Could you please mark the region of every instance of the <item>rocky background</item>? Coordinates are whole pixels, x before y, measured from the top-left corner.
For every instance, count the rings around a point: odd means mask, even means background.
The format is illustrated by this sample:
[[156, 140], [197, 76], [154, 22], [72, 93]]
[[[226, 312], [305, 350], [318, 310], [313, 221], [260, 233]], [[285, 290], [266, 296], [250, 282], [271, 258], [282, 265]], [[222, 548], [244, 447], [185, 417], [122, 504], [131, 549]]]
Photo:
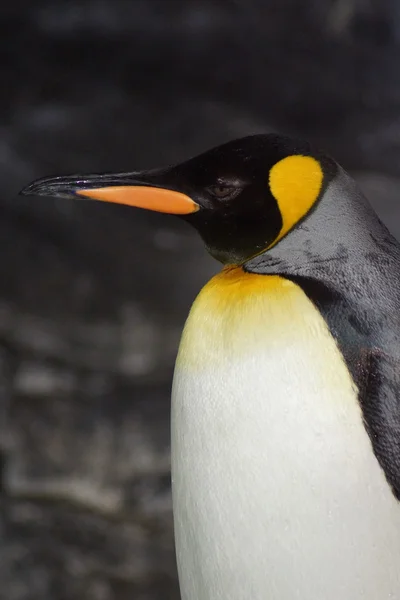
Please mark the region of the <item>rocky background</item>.
[[171, 517], [169, 445], [169, 396], [173, 364], [182, 325], [195, 293], [218, 267], [208, 258], [194, 232], [174, 218], [116, 206], [16, 197], [18, 190], [34, 178], [50, 174], [154, 167], [180, 160], [231, 138], [257, 132], [278, 130], [308, 137], [331, 152], [356, 177], [392, 231], [400, 237], [399, 201], [400, 145], [400, 3], [395, 0], [15, 0], [0, 7], [0, 172], [1, 176], [0, 217], [0, 600], [178, 600]]

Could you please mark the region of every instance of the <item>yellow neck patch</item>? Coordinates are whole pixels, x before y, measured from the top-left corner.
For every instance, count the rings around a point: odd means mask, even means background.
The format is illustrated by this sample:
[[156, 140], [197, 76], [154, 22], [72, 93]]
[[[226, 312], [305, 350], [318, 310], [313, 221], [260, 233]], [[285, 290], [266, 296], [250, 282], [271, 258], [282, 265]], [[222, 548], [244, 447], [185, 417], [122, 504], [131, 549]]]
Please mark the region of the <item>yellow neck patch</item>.
[[299, 322], [309, 323], [310, 319], [308, 313], [317, 314], [318, 320], [323, 320], [306, 296], [296, 284], [277, 275], [263, 275], [247, 273], [240, 267], [225, 266], [222, 271], [211, 279], [200, 292], [192, 307], [184, 329], [177, 361], [178, 365], [196, 369], [211, 365], [223, 364], [235, 357], [256, 355], [259, 348], [269, 347], [273, 352], [279, 352], [302, 331]]
[[310, 156], [293, 155], [285, 158], [277, 163], [271, 168], [269, 176], [269, 182], [270, 190], [277, 202], [282, 217], [283, 225], [279, 235], [269, 247], [273, 245], [277, 242], [285, 235], [306, 215], [318, 198], [323, 182], [323, 172], [320, 163], [314, 158]]

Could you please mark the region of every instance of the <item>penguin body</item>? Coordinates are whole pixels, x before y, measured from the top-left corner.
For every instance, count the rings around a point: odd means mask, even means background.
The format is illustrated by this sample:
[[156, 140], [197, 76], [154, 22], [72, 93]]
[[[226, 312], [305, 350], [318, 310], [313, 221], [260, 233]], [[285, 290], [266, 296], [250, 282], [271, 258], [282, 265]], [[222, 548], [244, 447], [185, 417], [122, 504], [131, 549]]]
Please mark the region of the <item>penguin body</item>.
[[400, 382], [398, 373], [400, 340], [400, 249], [351, 180], [335, 161], [301, 141], [274, 135], [262, 135], [236, 140], [176, 166], [148, 172], [48, 178], [32, 184], [24, 194], [75, 196], [122, 203], [179, 214], [199, 231], [209, 252], [225, 265], [221, 273], [210, 281], [195, 300], [184, 330], [175, 369], [172, 398], [172, 485], [177, 558], [182, 600], [381, 600], [400, 600]]
[[287, 600], [302, 599], [315, 600], [400, 598], [400, 508], [371, 449], [357, 396], [358, 392], [341, 353], [321, 314], [297, 284], [275, 275], [267, 276], [247, 274], [240, 268], [216, 276], [198, 295], [186, 324], [175, 370], [172, 403], [172, 468], [176, 541], [182, 599]]

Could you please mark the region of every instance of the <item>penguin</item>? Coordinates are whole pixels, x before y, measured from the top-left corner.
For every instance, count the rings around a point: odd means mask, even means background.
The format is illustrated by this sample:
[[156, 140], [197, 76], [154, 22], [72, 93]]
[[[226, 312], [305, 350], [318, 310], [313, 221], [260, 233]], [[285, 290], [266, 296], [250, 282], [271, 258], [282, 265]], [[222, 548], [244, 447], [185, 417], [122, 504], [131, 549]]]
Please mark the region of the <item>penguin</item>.
[[60, 176], [40, 179], [21, 191], [26, 195], [94, 199], [178, 215], [198, 231], [209, 253], [222, 264], [222, 270], [204, 286], [192, 306], [182, 334], [172, 385], [171, 432], [172, 487], [176, 555], [182, 600], [400, 600], [400, 248], [345, 170], [332, 158], [305, 141], [277, 134], [257, 134], [226, 143], [169, 168], [113, 174]]

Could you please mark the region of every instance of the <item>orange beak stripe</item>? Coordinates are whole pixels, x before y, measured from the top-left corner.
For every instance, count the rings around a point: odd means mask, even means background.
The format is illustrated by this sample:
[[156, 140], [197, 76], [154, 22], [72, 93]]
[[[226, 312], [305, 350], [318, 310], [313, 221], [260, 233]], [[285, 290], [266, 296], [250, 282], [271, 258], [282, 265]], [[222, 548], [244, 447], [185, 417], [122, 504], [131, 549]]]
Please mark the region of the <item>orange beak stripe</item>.
[[189, 196], [179, 192], [162, 188], [142, 186], [112, 186], [93, 189], [77, 190], [76, 194], [96, 200], [127, 205], [159, 212], [178, 215], [183, 214], [189, 214], [199, 210], [199, 205], [192, 200]]

